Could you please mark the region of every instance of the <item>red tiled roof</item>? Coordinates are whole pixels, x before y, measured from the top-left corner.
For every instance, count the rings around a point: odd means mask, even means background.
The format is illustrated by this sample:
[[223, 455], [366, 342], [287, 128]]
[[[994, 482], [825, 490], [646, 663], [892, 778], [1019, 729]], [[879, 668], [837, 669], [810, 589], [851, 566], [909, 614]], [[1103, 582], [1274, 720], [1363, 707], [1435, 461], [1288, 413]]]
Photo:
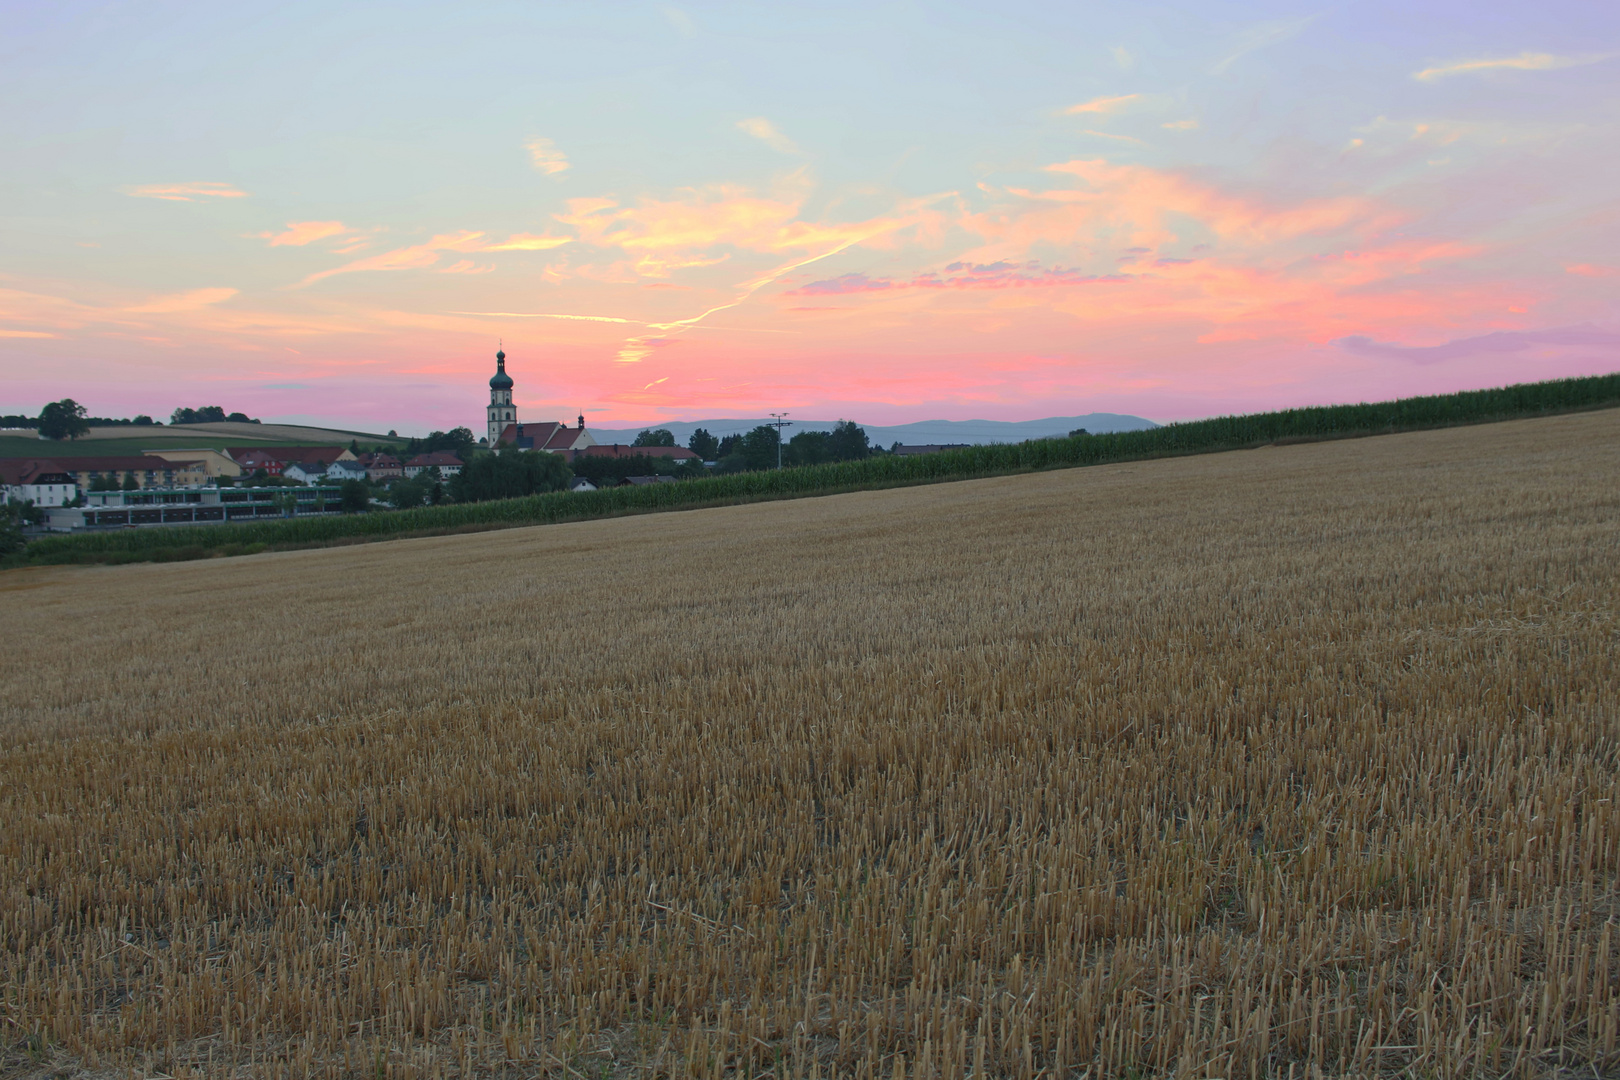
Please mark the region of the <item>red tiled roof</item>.
[[226, 451], [232, 458], [240, 463], [244, 455], [251, 452], [261, 452], [285, 464], [296, 462], [329, 464], [339, 458], [344, 452], [344, 448], [335, 446], [252, 446], [250, 447], [228, 447]]
[[419, 455], [409, 460], [406, 465], [410, 467], [458, 466], [463, 464], [460, 458], [453, 453], [442, 451], [436, 451]]
[[698, 459], [698, 455], [689, 449], [678, 447], [656, 446], [634, 446], [626, 444], [598, 444], [575, 451], [576, 456], [613, 458], [614, 459], [642, 456], [659, 458], [681, 461]]
[[53, 460], [43, 459], [11, 458], [13, 459], [0, 459], [0, 482], [9, 485], [29, 484], [59, 481], [49, 481], [40, 479], [47, 476], [68, 475], [68, 470]]
[[560, 422], [539, 422], [507, 425], [497, 442], [509, 442], [520, 446], [520, 440], [533, 439], [532, 449], [555, 451], [570, 449], [582, 434], [583, 428], [569, 428]]
[[182, 461], [173, 461], [151, 456], [75, 456], [57, 460], [57, 464], [66, 472], [98, 471], [158, 472], [173, 471], [188, 468], [203, 468], [206, 464], [202, 460]]

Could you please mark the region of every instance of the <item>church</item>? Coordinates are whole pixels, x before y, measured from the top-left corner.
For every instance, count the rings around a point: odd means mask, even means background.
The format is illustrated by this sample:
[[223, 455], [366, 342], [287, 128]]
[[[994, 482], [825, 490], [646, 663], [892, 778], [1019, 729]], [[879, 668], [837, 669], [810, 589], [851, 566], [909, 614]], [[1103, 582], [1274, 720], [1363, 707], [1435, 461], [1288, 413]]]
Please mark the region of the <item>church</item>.
[[578, 428], [570, 428], [563, 422], [519, 423], [513, 399], [514, 381], [505, 369], [506, 355], [503, 348], [496, 353], [497, 371], [489, 381], [490, 402], [487, 408], [487, 445], [493, 448], [505, 443], [523, 450], [543, 450], [560, 453], [571, 460], [573, 452], [596, 444], [585, 428], [583, 415], [578, 415]]

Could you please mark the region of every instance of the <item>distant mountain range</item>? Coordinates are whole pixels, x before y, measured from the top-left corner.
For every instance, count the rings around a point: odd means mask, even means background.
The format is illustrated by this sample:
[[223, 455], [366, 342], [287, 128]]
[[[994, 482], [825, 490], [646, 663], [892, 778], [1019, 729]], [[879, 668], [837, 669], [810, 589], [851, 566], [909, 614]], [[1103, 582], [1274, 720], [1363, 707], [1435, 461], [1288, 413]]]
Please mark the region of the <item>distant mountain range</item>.
[[[1080, 427], [1094, 434], [1150, 429], [1160, 426], [1142, 417], [1109, 413], [1094, 413], [1079, 416], [1055, 417], [1025, 421], [968, 420], [964, 421], [933, 420], [893, 426], [861, 425], [874, 446], [890, 447], [895, 441], [906, 445], [1015, 443], [1031, 439], [1065, 436]], [[668, 429], [684, 447], [693, 431], [702, 427], [718, 438], [744, 433], [770, 421], [769, 417], [754, 419], [715, 419], [686, 422], [656, 422], [646, 427]], [[599, 443], [630, 443], [645, 427], [615, 429], [587, 425], [592, 437]], [[800, 431], [831, 431], [837, 420], [796, 420], [782, 433], [785, 440]]]

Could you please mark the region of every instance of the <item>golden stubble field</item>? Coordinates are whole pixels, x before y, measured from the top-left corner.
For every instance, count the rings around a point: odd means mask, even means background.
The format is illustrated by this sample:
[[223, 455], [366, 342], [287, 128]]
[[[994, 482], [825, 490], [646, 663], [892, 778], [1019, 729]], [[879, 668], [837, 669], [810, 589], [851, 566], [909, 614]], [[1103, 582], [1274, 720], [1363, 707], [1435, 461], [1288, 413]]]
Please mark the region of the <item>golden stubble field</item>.
[[198, 563], [0, 574], [0, 1033], [7, 1073], [157, 1075], [925, 1077], [1591, 1074], [1620, 1066], [1617, 740], [1620, 736], [1620, 411], [825, 498]]

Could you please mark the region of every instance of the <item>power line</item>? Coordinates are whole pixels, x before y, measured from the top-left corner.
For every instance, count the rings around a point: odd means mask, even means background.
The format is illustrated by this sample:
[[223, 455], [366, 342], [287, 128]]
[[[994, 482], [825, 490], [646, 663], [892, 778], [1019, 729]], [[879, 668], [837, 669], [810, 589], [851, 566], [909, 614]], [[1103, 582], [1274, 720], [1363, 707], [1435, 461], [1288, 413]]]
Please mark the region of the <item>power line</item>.
[[782, 446], [781, 431], [786, 426], [790, 426], [795, 422], [785, 419], [788, 414], [785, 410], [782, 414], [772, 413], [772, 422], [768, 425], [776, 428], [778, 435], [778, 470], [782, 469]]

